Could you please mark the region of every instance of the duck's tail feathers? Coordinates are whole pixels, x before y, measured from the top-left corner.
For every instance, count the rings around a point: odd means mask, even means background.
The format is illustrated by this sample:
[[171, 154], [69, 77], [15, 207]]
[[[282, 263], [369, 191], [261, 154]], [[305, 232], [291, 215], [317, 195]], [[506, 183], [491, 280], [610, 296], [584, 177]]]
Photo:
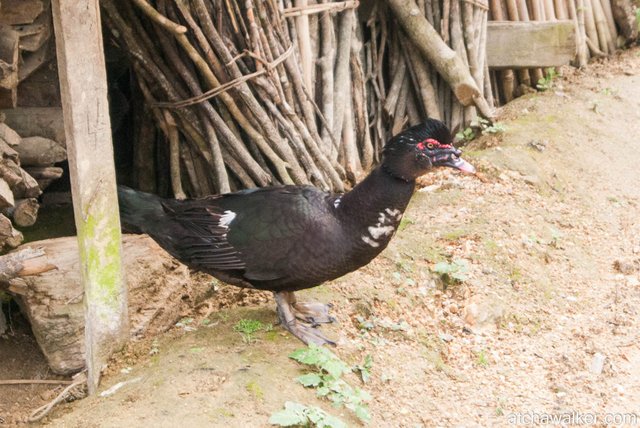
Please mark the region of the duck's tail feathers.
[[121, 221], [127, 231], [135, 233], [148, 233], [148, 228], [158, 225], [166, 215], [162, 205], [162, 198], [152, 194], [134, 190], [125, 186], [118, 185], [118, 197]]

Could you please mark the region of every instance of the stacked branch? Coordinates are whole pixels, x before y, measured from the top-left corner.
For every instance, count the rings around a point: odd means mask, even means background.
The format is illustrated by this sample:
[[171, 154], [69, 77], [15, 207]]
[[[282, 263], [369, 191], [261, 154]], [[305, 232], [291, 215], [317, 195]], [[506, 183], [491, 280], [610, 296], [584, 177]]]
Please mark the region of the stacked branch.
[[4, 122], [0, 122], [0, 250], [17, 247], [23, 240], [23, 234], [13, 226], [22, 227], [32, 226], [36, 221], [39, 208], [37, 197], [55, 180], [61, 177], [63, 172], [56, 164], [66, 160], [66, 150], [62, 145], [51, 139], [36, 136], [23, 138]]
[[454, 130], [466, 126], [479, 115], [491, 118], [493, 102], [485, 57], [486, 37], [487, 5], [481, 2], [467, 2], [459, 0], [436, 2], [420, 0], [416, 3], [393, 0], [389, 2], [389, 10], [384, 2], [376, 2], [366, 23], [369, 36], [365, 44], [366, 72], [368, 76], [369, 109], [372, 113], [372, 126], [375, 145], [378, 150], [389, 136], [400, 131], [404, 126], [416, 124], [428, 117], [443, 120]]
[[[221, 2], [214, 4], [200, 0], [117, 1], [105, 0], [103, 16], [115, 39], [130, 54], [141, 94], [146, 101], [137, 117], [151, 116], [160, 132], [162, 142], [157, 145], [157, 133], [151, 123], [142, 124], [136, 132], [134, 154], [137, 186], [145, 190], [160, 191], [157, 170], [169, 170], [170, 188], [176, 197], [197, 196], [272, 184], [311, 184], [341, 192], [346, 181], [354, 182], [363, 169], [371, 164], [372, 152], [368, 129], [362, 70], [359, 57], [354, 8], [357, 2], [319, 3], [285, 1], [283, 10], [278, 2]], [[157, 161], [149, 166], [150, 158]]]
[[50, 4], [49, 0], [9, 0], [0, 3], [0, 108], [15, 108], [19, 103], [19, 87], [43, 66], [53, 59], [52, 24]]

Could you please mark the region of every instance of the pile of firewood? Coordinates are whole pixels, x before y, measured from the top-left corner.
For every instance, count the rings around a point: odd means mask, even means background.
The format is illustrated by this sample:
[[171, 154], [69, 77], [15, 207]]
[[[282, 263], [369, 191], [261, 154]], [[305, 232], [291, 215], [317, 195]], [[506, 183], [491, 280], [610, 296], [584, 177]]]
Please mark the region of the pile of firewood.
[[[353, 129], [343, 123], [348, 111], [351, 116], [351, 101], [359, 96], [348, 97], [351, 86], [347, 75], [324, 87], [331, 91], [335, 120], [332, 126], [317, 126], [316, 115], [320, 110], [312, 95], [311, 76], [306, 76], [303, 68], [306, 60], [302, 57], [302, 65], [294, 53], [296, 35], [294, 22], [290, 17], [284, 20], [280, 9], [271, 2], [239, 3], [235, 2], [214, 4], [202, 1], [102, 1], [103, 16], [117, 43], [125, 48], [132, 58], [139, 87], [168, 143], [168, 162], [173, 193], [177, 198], [226, 192], [234, 189], [280, 183], [312, 184], [341, 191], [348, 172], [353, 180], [357, 167], [347, 172], [337, 157], [358, 156], [356, 141], [346, 146], [338, 146], [344, 128]], [[154, 138], [137, 138], [135, 151], [153, 153]], [[340, 67], [348, 67], [351, 49], [350, 42], [344, 49], [344, 58], [335, 59]], [[146, 165], [136, 165], [136, 170], [148, 169], [149, 156], [139, 157]], [[353, 30], [350, 20], [345, 31], [350, 35]], [[366, 128], [357, 134], [364, 137]], [[325, 124], [332, 120], [325, 115]]]
[[[490, 108], [483, 96], [484, 71], [481, 25], [486, 21], [486, 7], [466, 7], [456, 12], [451, 26], [442, 29], [443, 37], [451, 40], [450, 47], [436, 35], [424, 32], [427, 25], [434, 32], [425, 15], [439, 27], [440, 21], [421, 1], [421, 20], [412, 19], [419, 6], [412, 2], [395, 1], [392, 9], [400, 26], [410, 22], [405, 34], [397, 31], [387, 33], [390, 11], [379, 1], [381, 15], [371, 16], [370, 21], [382, 20], [385, 24], [363, 29], [361, 4], [357, 1], [302, 0], [231, 2], [207, 2], [200, 0], [103, 0], [103, 17], [115, 44], [123, 48], [131, 58], [140, 93], [147, 101], [147, 111], [137, 115], [141, 118], [152, 116], [167, 144], [157, 145], [157, 134], [144, 125], [134, 135], [135, 187], [154, 192], [156, 179], [168, 169], [173, 193], [177, 198], [227, 192], [236, 189], [282, 183], [311, 184], [338, 192], [356, 182], [359, 175], [376, 161], [387, 138], [402, 127], [432, 117], [440, 117], [455, 127], [476, 116], [474, 104], [490, 115]], [[463, 34], [462, 19], [476, 24]], [[441, 15], [449, 17], [449, 10], [437, 11]], [[432, 63], [434, 71], [425, 62], [425, 55]], [[441, 100], [444, 107], [431, 108]], [[422, 87], [429, 80], [433, 87]], [[153, 168], [151, 158], [160, 165]]]
[[[402, 130], [405, 126], [416, 124], [428, 117], [442, 120], [453, 129], [463, 128], [479, 116], [492, 116], [493, 101], [486, 56], [486, 28], [488, 5], [485, 1], [433, 1], [418, 0], [412, 7], [411, 2], [395, 0], [386, 2], [374, 2], [371, 11], [366, 18], [368, 39], [365, 45], [367, 76], [374, 76], [369, 80], [370, 110], [378, 112], [375, 117], [376, 127], [380, 135], [379, 144], [384, 144], [386, 139]], [[421, 26], [430, 25], [435, 30], [431, 37], [438, 38], [459, 57], [464, 68], [480, 92], [474, 96], [474, 105], [463, 105], [456, 94], [456, 87], [438, 68], [437, 63], [443, 57], [426, 59], [419, 51], [416, 41], [408, 38], [408, 30], [402, 31], [403, 23], [393, 11], [401, 7], [414, 8], [414, 16], [423, 19]]]
[[37, 217], [39, 206], [37, 198], [52, 182], [62, 176], [63, 170], [53, 165], [66, 159], [66, 150], [62, 145], [53, 140], [37, 136], [23, 138], [4, 122], [4, 117], [0, 117], [0, 193], [0, 248], [15, 248], [23, 241], [23, 235], [13, 226], [24, 227], [33, 225]]
[[54, 47], [52, 41], [52, 31], [50, 2], [46, 0], [3, 0], [0, 4], [0, 108], [12, 108], [18, 106], [18, 86], [54, 57]]

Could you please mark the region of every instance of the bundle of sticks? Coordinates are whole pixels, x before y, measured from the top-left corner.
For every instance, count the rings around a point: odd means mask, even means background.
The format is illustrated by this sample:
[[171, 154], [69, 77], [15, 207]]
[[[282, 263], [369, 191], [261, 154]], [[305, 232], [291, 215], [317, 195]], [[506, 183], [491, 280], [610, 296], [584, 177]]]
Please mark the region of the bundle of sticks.
[[[428, 117], [442, 120], [455, 130], [467, 125], [479, 115], [478, 107], [472, 105], [464, 106], [454, 92], [451, 83], [441, 74], [436, 71], [435, 64], [427, 62], [414, 43], [401, 28], [400, 20], [390, 12], [385, 2], [375, 2], [366, 20], [368, 40], [365, 44], [366, 64], [366, 74], [373, 77], [369, 82], [369, 108], [373, 113], [375, 147], [379, 148], [389, 136], [398, 132], [408, 123], [412, 125]], [[459, 57], [484, 96], [486, 106], [481, 115], [492, 115], [486, 107], [493, 107], [492, 91], [486, 59], [486, 28], [488, 5], [482, 1], [445, 0], [441, 1], [418, 0], [416, 4], [419, 12], [436, 31], [439, 36]]]
[[54, 57], [54, 46], [51, 42], [52, 28], [50, 2], [46, 0], [5, 0], [0, 3], [0, 108], [13, 108], [19, 104], [18, 87]]
[[[176, 197], [196, 196], [276, 183], [312, 184], [339, 192], [355, 182], [361, 173], [375, 162], [386, 139], [406, 125], [431, 117], [443, 119], [455, 127], [471, 120], [477, 114], [475, 107], [463, 107], [456, 96], [482, 101], [489, 108], [479, 89], [488, 84], [484, 58], [483, 31], [487, 8], [484, 4], [459, 3], [446, 11], [421, 0], [422, 11], [464, 61], [453, 64], [461, 84], [455, 95], [448, 83], [437, 75], [411, 45], [410, 36], [386, 29], [393, 24], [384, 3], [378, 2], [363, 26], [356, 13], [358, 1], [300, 0], [277, 0], [240, 2], [191, 0], [120, 1], [103, 0], [104, 19], [116, 42], [130, 54], [140, 91], [150, 114], [138, 114], [140, 119], [151, 115], [168, 143], [158, 148], [153, 126], [140, 126], [134, 140], [135, 184], [141, 189], [156, 191], [158, 171], [169, 169], [171, 189]], [[398, 2], [396, 13], [407, 13], [416, 4]], [[151, 168], [149, 158], [159, 161]]]
[[[346, 180], [353, 181], [372, 161], [372, 150], [367, 127], [362, 70], [351, 78], [353, 57], [357, 58], [353, 2], [330, 3], [296, 7], [288, 0], [283, 11], [276, 2], [206, 2], [202, 0], [159, 0], [155, 2], [104, 0], [102, 4], [106, 23], [116, 39], [132, 57], [139, 88], [156, 123], [170, 144], [163, 157], [168, 160], [171, 186], [175, 197], [197, 196], [277, 183], [314, 184], [327, 189], [342, 190]], [[155, 172], [147, 165], [156, 152], [153, 139], [139, 133], [136, 138], [136, 170], [148, 177], [137, 176], [138, 186], [153, 191]], [[335, 37], [336, 28], [341, 37]]]
[[22, 137], [4, 122], [4, 114], [0, 119], [0, 250], [15, 248], [23, 242], [23, 234], [13, 226], [24, 227], [32, 226], [35, 222], [38, 214], [39, 204], [37, 198], [47, 186], [62, 176], [63, 170], [53, 165], [66, 159], [66, 150], [62, 145], [53, 140], [38, 136]]

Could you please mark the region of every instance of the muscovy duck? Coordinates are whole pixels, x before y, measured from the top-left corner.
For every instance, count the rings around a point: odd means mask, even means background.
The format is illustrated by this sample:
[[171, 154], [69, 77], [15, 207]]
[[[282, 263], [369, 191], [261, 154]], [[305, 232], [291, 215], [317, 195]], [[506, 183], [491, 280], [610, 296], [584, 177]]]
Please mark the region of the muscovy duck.
[[317, 329], [319, 324], [335, 321], [329, 314], [329, 305], [296, 301], [294, 291], [314, 287], [347, 274], [367, 264], [385, 249], [396, 230], [415, 188], [415, 180], [435, 166], [446, 166], [473, 173], [475, 169], [460, 157], [461, 152], [451, 145], [451, 132], [441, 121], [428, 120], [391, 138], [384, 147], [382, 163], [347, 194], [329, 194], [311, 186], [279, 186], [247, 190], [190, 200], [172, 200], [120, 186], [118, 191], [122, 223], [135, 231], [148, 234], [172, 255], [190, 267], [207, 273], [227, 283], [242, 287], [273, 291], [275, 296], [278, 317], [283, 327], [305, 343], [334, 344]]

